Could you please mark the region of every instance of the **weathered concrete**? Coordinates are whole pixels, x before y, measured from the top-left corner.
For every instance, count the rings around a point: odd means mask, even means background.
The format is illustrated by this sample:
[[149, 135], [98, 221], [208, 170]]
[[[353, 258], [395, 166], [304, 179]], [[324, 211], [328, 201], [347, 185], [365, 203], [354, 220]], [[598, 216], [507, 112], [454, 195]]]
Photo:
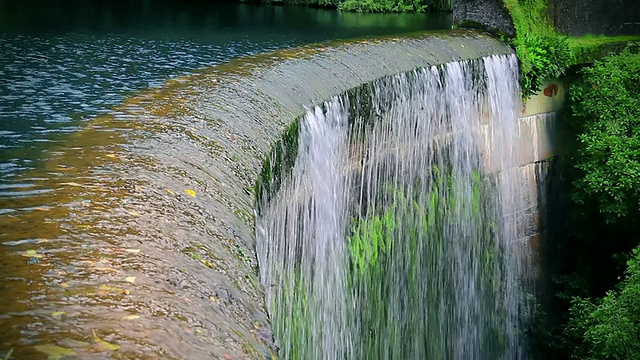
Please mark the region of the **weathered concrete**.
[[[548, 13], [551, 24], [559, 31], [565, 34], [574, 36], [587, 34], [604, 35], [631, 35], [640, 34], [640, 3], [636, 0], [548, 0]], [[513, 22], [509, 13], [504, 7], [502, 0], [453, 0], [452, 7], [454, 24], [462, 24], [469, 21], [479, 23], [489, 28], [498, 29], [510, 34], [514, 34]]]
[[559, 31], [568, 35], [600, 34], [607, 35], [631, 35], [640, 34], [640, 2], [637, 0], [550, 0], [548, 9], [550, 21]]
[[513, 22], [509, 13], [502, 3], [502, 0], [455, 0], [452, 2], [453, 20], [454, 24], [463, 24], [470, 21], [481, 24], [489, 28], [498, 29], [506, 33], [514, 35], [515, 31]]

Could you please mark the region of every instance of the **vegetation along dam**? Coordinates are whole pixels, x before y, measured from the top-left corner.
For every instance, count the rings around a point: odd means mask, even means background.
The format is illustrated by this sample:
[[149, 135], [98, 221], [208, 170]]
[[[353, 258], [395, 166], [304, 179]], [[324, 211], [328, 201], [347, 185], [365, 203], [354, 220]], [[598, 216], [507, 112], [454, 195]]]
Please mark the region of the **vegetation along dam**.
[[[368, 8], [357, 1], [325, 2], [343, 11], [265, 4], [159, 1], [72, 1], [64, 4], [0, 1], [0, 359], [533, 359], [541, 336], [539, 311], [551, 289], [542, 281], [552, 268], [543, 258], [552, 179], [558, 168], [551, 158], [566, 151], [558, 113], [569, 80], [529, 77], [516, 40], [509, 42], [479, 30], [452, 29], [452, 14], [363, 14], [367, 11], [426, 11], [427, 4], [402, 2], [389, 8]], [[434, 9], [451, 10], [450, 2], [429, 2]]]

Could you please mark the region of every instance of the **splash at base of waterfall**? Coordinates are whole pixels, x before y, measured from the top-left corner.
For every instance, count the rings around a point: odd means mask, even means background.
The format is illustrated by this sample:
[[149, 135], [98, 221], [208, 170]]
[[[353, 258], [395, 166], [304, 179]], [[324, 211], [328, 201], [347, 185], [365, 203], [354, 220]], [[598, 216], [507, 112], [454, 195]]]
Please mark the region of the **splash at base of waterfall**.
[[[296, 157], [290, 169], [276, 169], [282, 176], [277, 186], [267, 186], [273, 193], [264, 198], [256, 224], [258, 257], [261, 278], [266, 288], [268, 305], [281, 357], [288, 359], [405, 359], [526, 358], [526, 345], [521, 333], [529, 312], [522, 281], [530, 270], [529, 256], [514, 214], [521, 207], [519, 184], [514, 180], [519, 90], [517, 83], [517, 61], [514, 55], [498, 55], [474, 61], [456, 62], [384, 78], [310, 109], [300, 121], [296, 148], [289, 149]], [[273, 166], [286, 167], [285, 162], [275, 162]]]

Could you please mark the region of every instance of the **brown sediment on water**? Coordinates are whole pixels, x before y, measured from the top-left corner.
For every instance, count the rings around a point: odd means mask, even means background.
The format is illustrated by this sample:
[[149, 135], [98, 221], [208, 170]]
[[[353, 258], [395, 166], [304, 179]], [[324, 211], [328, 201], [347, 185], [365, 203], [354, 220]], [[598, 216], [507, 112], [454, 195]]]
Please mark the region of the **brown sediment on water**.
[[262, 162], [285, 128], [304, 112], [306, 106], [318, 104], [348, 90], [383, 77], [419, 68], [499, 53], [511, 53], [511, 49], [487, 35], [470, 32], [451, 32], [335, 42], [256, 55], [205, 69], [167, 81], [163, 87], [145, 90], [116, 106], [110, 114], [98, 117], [48, 150], [42, 166], [25, 173], [20, 179], [26, 186], [0, 198], [1, 207], [8, 211], [0, 216], [0, 306], [1, 352], [13, 348], [16, 358], [36, 358], [56, 353], [77, 356], [119, 356], [127, 358], [261, 358], [277, 354], [268, 319], [263, 288], [258, 279], [254, 229], [254, 186]]

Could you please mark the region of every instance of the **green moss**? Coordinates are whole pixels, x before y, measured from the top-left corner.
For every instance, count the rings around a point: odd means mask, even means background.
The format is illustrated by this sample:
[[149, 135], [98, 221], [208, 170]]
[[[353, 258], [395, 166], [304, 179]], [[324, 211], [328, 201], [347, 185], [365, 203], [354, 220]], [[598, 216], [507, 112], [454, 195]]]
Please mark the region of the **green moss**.
[[574, 37], [569, 37], [568, 40], [572, 55], [572, 64], [591, 63], [597, 60], [601, 59], [609, 53], [613, 52], [617, 52], [625, 47], [627, 43], [631, 42], [640, 41], [640, 36], [614, 36], [612, 37], [606, 36], [584, 35], [586, 36]]
[[516, 33], [514, 38], [507, 40], [516, 50], [520, 63], [522, 93], [525, 98], [533, 95], [539, 92], [546, 81], [561, 76], [569, 66], [584, 63], [588, 63], [601, 58], [607, 53], [617, 48], [622, 49], [620, 45], [630, 41], [639, 40], [638, 36], [626, 36], [610, 37], [589, 35], [580, 37], [569, 37], [559, 34], [550, 23], [547, 16], [547, 10], [548, 0], [503, 0], [503, 4], [511, 14]]
[[521, 86], [523, 97], [528, 97], [535, 94], [541, 90], [545, 81], [561, 76], [569, 65], [572, 58], [567, 37], [559, 34], [555, 30], [550, 24], [546, 16], [547, 0], [503, 0], [505, 6], [509, 11], [512, 17], [516, 35], [510, 42], [515, 48], [520, 62]]
[[283, 133], [282, 139], [278, 141], [273, 145], [271, 153], [262, 163], [262, 169], [255, 186], [255, 199], [258, 211], [260, 213], [263, 205], [268, 203], [273, 195], [279, 190], [283, 180], [291, 171], [294, 165], [297, 156], [298, 146], [299, 126], [300, 120], [296, 119]]

